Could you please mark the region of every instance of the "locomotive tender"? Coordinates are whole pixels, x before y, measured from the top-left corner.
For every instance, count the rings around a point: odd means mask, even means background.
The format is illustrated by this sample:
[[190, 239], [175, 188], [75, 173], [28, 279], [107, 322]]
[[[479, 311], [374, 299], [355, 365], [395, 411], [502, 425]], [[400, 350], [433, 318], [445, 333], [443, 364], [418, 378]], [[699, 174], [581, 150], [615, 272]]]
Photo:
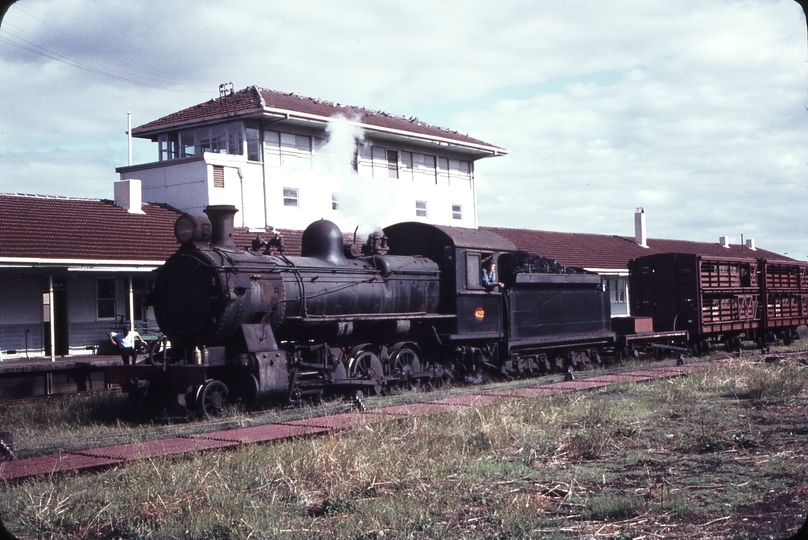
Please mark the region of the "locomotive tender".
[[[202, 415], [215, 415], [227, 399], [252, 405], [260, 401], [296, 402], [328, 392], [378, 392], [385, 386], [432, 383], [455, 377], [476, 381], [491, 375], [514, 376], [568, 367], [598, 356], [597, 349], [614, 343], [609, 303], [598, 276], [572, 270], [547, 259], [522, 253], [508, 240], [492, 232], [416, 223], [398, 223], [373, 236], [362, 246], [346, 245], [338, 226], [324, 219], [311, 224], [302, 235], [301, 257], [285, 257], [280, 240], [256, 238], [248, 250], [234, 245], [233, 206], [208, 206], [205, 217], [183, 214], [175, 223], [175, 235], [182, 245], [157, 272], [153, 290], [153, 303], [158, 324], [172, 346], [155, 357], [164, 360], [150, 365], [116, 366], [107, 370], [107, 382], [119, 384], [136, 406], [152, 415], [185, 415], [189, 406]], [[488, 259], [498, 262], [500, 286], [486, 288], [481, 281], [481, 264]]]

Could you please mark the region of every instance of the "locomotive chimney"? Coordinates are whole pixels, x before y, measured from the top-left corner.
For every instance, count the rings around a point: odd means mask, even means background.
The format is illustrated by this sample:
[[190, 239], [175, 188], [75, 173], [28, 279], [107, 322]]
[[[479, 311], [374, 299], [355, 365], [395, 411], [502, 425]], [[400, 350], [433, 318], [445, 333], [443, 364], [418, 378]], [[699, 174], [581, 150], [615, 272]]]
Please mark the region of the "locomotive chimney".
[[211, 237], [210, 242], [215, 247], [231, 249], [237, 250], [234, 239], [234, 217], [238, 209], [232, 205], [211, 205], [204, 209], [211, 223]]
[[647, 240], [646, 233], [646, 220], [643, 208], [640, 207], [635, 210], [635, 243], [640, 246], [646, 248], [648, 247], [646, 241]]

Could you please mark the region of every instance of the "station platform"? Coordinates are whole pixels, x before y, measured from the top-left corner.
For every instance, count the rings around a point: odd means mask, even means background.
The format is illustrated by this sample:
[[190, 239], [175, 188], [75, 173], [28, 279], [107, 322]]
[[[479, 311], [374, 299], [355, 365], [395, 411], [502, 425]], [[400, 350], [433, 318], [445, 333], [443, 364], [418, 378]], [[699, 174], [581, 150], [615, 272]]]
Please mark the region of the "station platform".
[[[0, 400], [40, 397], [69, 394], [81, 392], [102, 390], [106, 388], [104, 380], [104, 369], [110, 366], [123, 365], [120, 355], [101, 355], [88, 354], [57, 357], [52, 361], [50, 357], [11, 358], [5, 357], [0, 363]], [[138, 363], [144, 362], [142, 356]]]

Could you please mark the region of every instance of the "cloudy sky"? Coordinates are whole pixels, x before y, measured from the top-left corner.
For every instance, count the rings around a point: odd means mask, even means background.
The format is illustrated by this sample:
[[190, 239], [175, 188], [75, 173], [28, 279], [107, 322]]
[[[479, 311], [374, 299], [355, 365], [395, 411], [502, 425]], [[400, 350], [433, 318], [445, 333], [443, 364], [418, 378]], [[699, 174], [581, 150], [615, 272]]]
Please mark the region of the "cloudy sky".
[[[758, 246], [808, 260], [808, 49], [805, 16], [794, 0], [627, 0], [612, 2], [589, 0], [516, 0], [238, 1], [177, 0], [165, 1], [20, 0], [10, 8], [0, 28], [0, 191], [111, 198], [116, 167], [127, 165], [126, 112], [131, 110], [135, 126], [217, 96], [219, 83], [232, 82], [236, 90], [253, 85], [409, 116], [463, 132], [509, 150], [511, 154], [477, 163], [479, 220], [482, 225], [632, 235], [635, 207], [646, 209], [649, 237], [715, 241], [721, 236], [754, 238]], [[156, 161], [156, 145], [143, 141], [135, 144], [134, 163]]]

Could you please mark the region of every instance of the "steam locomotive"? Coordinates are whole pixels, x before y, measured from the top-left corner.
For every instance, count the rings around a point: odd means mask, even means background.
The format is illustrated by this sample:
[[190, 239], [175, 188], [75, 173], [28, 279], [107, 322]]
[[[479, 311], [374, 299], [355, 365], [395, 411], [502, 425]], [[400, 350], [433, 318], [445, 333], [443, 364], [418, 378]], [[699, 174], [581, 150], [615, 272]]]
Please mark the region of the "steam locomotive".
[[[246, 250], [234, 244], [234, 206], [209, 206], [205, 216], [181, 215], [174, 226], [181, 246], [156, 273], [152, 298], [156, 319], [171, 347], [153, 352], [151, 365], [117, 366], [107, 369], [107, 382], [119, 384], [136, 407], [150, 415], [185, 415], [190, 408], [205, 416], [217, 414], [225, 401], [295, 403], [330, 392], [377, 393], [390, 386], [434, 385], [452, 377], [476, 382], [492, 376], [516, 377], [575, 366], [588, 361], [600, 361], [600, 349], [614, 345], [609, 302], [599, 276], [567, 268], [551, 260], [518, 251], [512, 242], [492, 232], [411, 222], [396, 224], [370, 236], [364, 245], [348, 244], [336, 224], [323, 220], [312, 223], [302, 235], [301, 257], [284, 256], [282, 238], [256, 238]], [[481, 279], [483, 266], [489, 259], [499, 266], [498, 285], [486, 286]]]

